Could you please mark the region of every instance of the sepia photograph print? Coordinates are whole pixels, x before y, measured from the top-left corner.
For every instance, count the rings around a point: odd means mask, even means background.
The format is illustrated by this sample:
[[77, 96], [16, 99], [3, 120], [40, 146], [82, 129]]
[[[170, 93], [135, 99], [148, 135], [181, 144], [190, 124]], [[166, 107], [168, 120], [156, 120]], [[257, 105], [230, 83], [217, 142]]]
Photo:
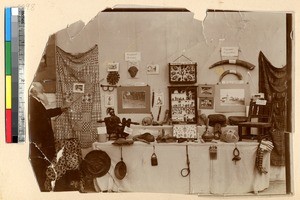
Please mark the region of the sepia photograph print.
[[[131, 12], [131, 7], [117, 8], [101, 11], [90, 25], [97, 22], [108, 29], [91, 30], [81, 34], [78, 39], [100, 34], [100, 40], [94, 39], [88, 50], [78, 54], [73, 53], [81, 50], [75, 48], [66, 50], [66, 44], [61, 38], [65, 29], [55, 34], [57, 56], [51, 66], [56, 70], [57, 83], [56, 102], [59, 117], [53, 123], [54, 127], [47, 125], [52, 144], [45, 142], [45, 150], [34, 143], [32, 151], [37, 151], [47, 156], [46, 145], [59, 144], [51, 152], [51, 157], [45, 157], [51, 162], [61, 149], [66, 156], [58, 159], [53, 167], [49, 168], [49, 162], [44, 162], [44, 169], [37, 169], [38, 165], [31, 160], [41, 191], [55, 191], [68, 190], [110, 192], [151, 192], [158, 193], [232, 195], [266, 194], [270, 185], [281, 185], [278, 192], [285, 193], [285, 185], [288, 180], [281, 176], [286, 168], [279, 167], [284, 165], [291, 166], [281, 157], [284, 145], [282, 138], [287, 129], [288, 109], [283, 105], [288, 105], [288, 75], [291, 65], [278, 69], [272, 66], [272, 61], [283, 64], [286, 60], [286, 56], [277, 56], [278, 52], [286, 51], [287, 20], [291, 14], [285, 13], [222, 11], [208, 11], [204, 22], [194, 19], [192, 12], [186, 9], [175, 9], [135, 8], [135, 12]], [[117, 87], [117, 110], [113, 110], [113, 96], [106, 94], [104, 105], [100, 100], [101, 91], [99, 87], [99, 81], [103, 76], [102, 71], [106, 69], [99, 59], [100, 52], [108, 52], [102, 56], [109, 60], [115, 60], [122, 65], [126, 65], [126, 60], [117, 58], [128, 51], [128, 44], [115, 42], [110, 37], [118, 37], [140, 44], [139, 36], [128, 38], [128, 31], [135, 35], [134, 29], [143, 30], [142, 37], [148, 40], [147, 45], [140, 49], [132, 49], [133, 52], [143, 53], [143, 57], [138, 60], [143, 65], [143, 59], [152, 59], [156, 57], [162, 61], [156, 65], [148, 65], [146, 74], [141, 72], [138, 79], [134, 79], [140, 69], [131, 64], [127, 71], [119, 70], [121, 87]], [[229, 116], [238, 114], [237, 120], [248, 115], [245, 107], [249, 106], [251, 93], [258, 89], [265, 94], [265, 100], [272, 103], [279, 111], [275, 119], [278, 125], [273, 125], [262, 132], [250, 132], [251, 139], [246, 141], [242, 134], [237, 143], [232, 143], [224, 128], [226, 122], [222, 117], [224, 112]], [[215, 38], [226, 37], [228, 43], [240, 44], [239, 49], [244, 52], [253, 51], [257, 52], [248, 55], [245, 60], [257, 61], [256, 68], [248, 66], [249, 61], [231, 61], [223, 68], [237, 67], [242, 74], [248, 73], [253, 74], [252, 84], [229, 84], [222, 84], [218, 83], [219, 75], [209, 68], [210, 64], [218, 62], [219, 56], [213, 52], [221, 50], [213, 45], [205, 52], [201, 51], [203, 43], [196, 41], [205, 41], [202, 30], [208, 36]], [[151, 113], [158, 116], [149, 123], [159, 125], [161, 130], [169, 125], [173, 130], [167, 135], [150, 132], [145, 133], [139, 124]], [[188, 45], [188, 41], [195, 41], [194, 48], [189, 50], [194, 64], [188, 64], [186, 60], [177, 60], [175, 64], [170, 59], [170, 54], [162, 49], [171, 49], [175, 58], [188, 58], [182, 55], [182, 51], [172, 44], [177, 42]], [[64, 100], [60, 98], [60, 92], [68, 92], [69, 83], [73, 83], [73, 93], [84, 93], [85, 101], [74, 101], [69, 108], [64, 108]], [[210, 117], [206, 128], [198, 125], [196, 134], [189, 131], [188, 126], [174, 126], [178, 124], [192, 124], [196, 127], [198, 115], [198, 96], [202, 116]], [[207, 154], [211, 141], [208, 131], [208, 125], [219, 131], [213, 133], [214, 144], [218, 149], [218, 159], [211, 162]], [[105, 143], [97, 143], [97, 121], [105, 122], [109, 138]], [[163, 104], [162, 96], [156, 96], [153, 100], [154, 107], [150, 107], [150, 90], [156, 90], [169, 93], [169, 104]], [[146, 26], [145, 20], [156, 26], [155, 31], [165, 35], [158, 44], [151, 27]], [[259, 28], [268, 25], [279, 33], [272, 37], [265, 37], [266, 32]], [[158, 165], [155, 170], [149, 161], [155, 146]], [[33, 139], [32, 131], [39, 127], [31, 116], [29, 136]], [[116, 19], [118, 23], [118, 36], [111, 25], [111, 18]], [[146, 50], [163, 45], [164, 47], [148, 55]], [[238, 131], [238, 122], [226, 128]], [[265, 44], [275, 43], [267, 48], [257, 41], [266, 40]], [[180, 175], [181, 169], [187, 167], [188, 175]], [[131, 127], [138, 126], [129, 135], [125, 130]], [[87, 83], [93, 89], [92, 93], [84, 90]], [[161, 110], [165, 110], [166, 118], [160, 121]], [[118, 69], [118, 65], [110, 64], [109, 71]], [[190, 156], [190, 166], [186, 166], [186, 154]], [[148, 81], [147, 74], [158, 74]], [[45, 179], [39, 178], [38, 173], [47, 174]], [[45, 45], [48, 52], [55, 46]], [[193, 137], [193, 140], [184, 141], [184, 137]], [[100, 45], [103, 41], [110, 41], [108, 45]], [[245, 31], [240, 33], [241, 25], [245, 26]], [[159, 67], [164, 71], [169, 73], [158, 73]], [[67, 164], [60, 172], [63, 161]], [[180, 26], [190, 27], [181, 31]], [[76, 124], [76, 130], [72, 129], [71, 124]], [[232, 29], [224, 25], [230, 22]], [[53, 187], [50, 183], [54, 181], [58, 183]], [[140, 80], [148, 82], [141, 86]], [[170, 34], [177, 31], [178, 37]], [[274, 79], [273, 74], [282, 74]], [[246, 45], [250, 39], [252, 46]], [[229, 36], [239, 34], [237, 38]], [[200, 68], [203, 73], [196, 73]], [[213, 24], [224, 24], [217, 27]], [[35, 77], [39, 77], [39, 69]], [[280, 171], [272, 171], [275, 167]], [[225, 23], [224, 15], [228, 16]], [[169, 30], [165, 36], [166, 27]], [[187, 33], [190, 39], [186, 41]], [[75, 148], [81, 151], [71, 151]], [[253, 38], [254, 31], [257, 38]], [[167, 147], [161, 143], [168, 143]]]
[[213, 97], [199, 97], [199, 109], [213, 109], [214, 107], [214, 101]]
[[85, 85], [81, 83], [74, 83], [73, 86], [73, 93], [84, 93], [84, 87]]
[[[232, 198], [261, 199], [281, 197], [288, 200], [295, 192], [295, 152], [295, 109], [297, 105], [294, 96], [296, 77], [295, 31], [297, 14], [279, 8], [274, 11], [261, 7], [259, 12], [247, 6], [242, 10], [225, 2], [201, 6], [203, 2], [192, 6], [184, 2], [177, 4], [160, 4], [153, 1], [154, 5], [120, 4], [93, 1], [94, 7], [87, 2], [66, 0], [61, 8], [57, 3], [47, 4], [45, 16], [40, 16], [40, 26], [27, 25], [42, 44], [32, 44], [32, 39], [27, 42], [26, 55], [34, 60], [26, 64], [36, 70], [27, 71], [28, 83], [24, 90], [27, 107], [24, 120], [26, 127], [26, 142], [18, 146], [6, 145], [1, 150], [2, 162], [9, 161], [15, 170], [0, 166], [0, 199], [108, 199], [131, 199], [137, 195], [141, 199], [173, 199]], [[37, 15], [42, 15], [41, 4], [36, 4], [35, 10], [26, 10], [26, 23], [31, 23]], [[220, 79], [226, 71], [238, 73], [242, 79], [228, 72], [221, 84]], [[53, 10], [57, 10], [63, 21], [57, 20]], [[10, 153], [17, 153], [16, 160], [7, 158]], [[12, 119], [16, 119], [15, 112], [17, 107], [13, 106]], [[9, 119], [10, 112], [6, 111], [5, 120]], [[46, 28], [50, 33], [39, 32]], [[55, 20], [60, 25], [52, 27]], [[12, 120], [12, 125], [16, 128], [16, 121]], [[37, 197], [32, 197], [30, 193], [37, 193]], [[17, 187], [10, 186], [13, 180]], [[25, 36], [30, 37], [29, 29]], [[3, 133], [4, 141], [8, 135]], [[119, 76], [107, 76], [115, 73]]]
[[216, 92], [215, 95], [215, 108], [217, 112], [246, 112], [246, 105], [249, 105], [250, 99], [249, 88], [249, 84], [217, 84], [215, 87]]
[[109, 72], [113, 71], [111, 72], [117, 71], [115, 72], [119, 71], [119, 63], [114, 63], [116, 62], [112, 63], [108, 63], [107, 66], [107, 71]]
[[201, 97], [214, 97], [214, 85], [202, 84], [201, 83], [198, 87], [198, 96]]
[[[56, 73], [56, 113], [57, 117], [51, 125], [34, 119], [35, 112], [48, 113], [41, 105], [41, 111], [35, 111], [35, 104], [30, 104], [29, 117], [29, 130], [31, 163], [41, 191], [120, 192], [173, 193], [177, 194], [212, 195], [265, 195], [274, 193], [285, 194], [289, 181], [282, 175], [291, 166], [282, 155], [285, 144], [283, 139], [288, 127], [290, 115], [287, 105], [291, 104], [288, 98], [290, 85], [289, 80], [292, 66], [285, 63], [291, 52], [286, 45], [289, 32], [291, 14], [282, 12], [274, 13], [266, 12], [208, 11], [204, 22], [193, 18], [193, 13], [185, 8], [175, 9], [138, 7], [133, 10], [129, 7], [108, 8], [99, 12], [89, 25], [101, 24], [105, 29], [87, 29], [75, 38], [86, 49], [68, 48], [67, 42], [62, 39], [66, 30], [60, 30], [48, 43], [58, 45], [46, 45], [46, 52], [55, 52], [53, 62], [48, 64]], [[267, 117], [274, 118], [272, 124], [262, 126], [262, 131], [240, 133], [239, 119], [248, 124], [253, 122], [245, 122], [251, 94], [259, 92], [264, 93], [265, 100], [273, 105], [274, 112]], [[101, 102], [102, 91], [99, 86], [99, 82], [105, 75], [106, 66], [99, 57], [109, 60], [115, 60], [119, 63], [109, 64], [108, 71], [117, 71], [119, 65], [128, 65], [127, 70], [119, 70], [120, 78], [117, 90], [117, 111], [113, 107], [113, 95], [105, 93], [105, 101]], [[243, 53], [243, 59], [219, 61], [218, 52], [222, 49], [214, 44], [206, 47], [203, 33], [212, 40], [225, 37], [228, 45], [240, 44], [239, 48]], [[208, 67], [215, 63], [220, 64], [226, 71], [235, 66], [241, 74], [252, 74], [251, 84], [236, 84], [230, 83], [237, 78], [226, 76], [228, 84], [217, 83], [220, 75]], [[144, 60], [160, 60], [156, 65], [147, 65], [147, 73], [139, 73], [139, 68], [118, 56], [126, 54], [130, 43], [135, 43], [142, 48], [130, 50], [139, 54], [138, 64], [143, 65]], [[69, 84], [73, 86], [72, 93], [83, 93], [85, 100], [70, 102], [68, 108], [60, 95], [70, 92]], [[106, 125], [108, 138], [106, 142], [98, 142], [97, 126]], [[30, 92], [32, 100], [44, 98], [38, 83]], [[152, 95], [152, 108], [150, 104], [150, 91], [159, 91], [163, 94], [169, 93], [169, 104], [164, 104], [162, 95]], [[215, 145], [219, 154], [216, 159], [208, 154], [210, 145]], [[195, 43], [182, 57], [182, 46], [188, 47], [190, 40]], [[140, 124], [146, 120], [151, 124], [147, 133]], [[197, 126], [197, 117], [208, 118], [202, 126]], [[154, 147], [156, 149], [155, 168], [150, 160]], [[84, 37], [94, 38], [88, 46], [81, 42]], [[36, 79], [40, 80], [47, 79], [37, 69]], [[226, 116], [234, 116], [233, 121], [227, 125]], [[40, 153], [45, 160], [39, 160], [34, 152]], [[40, 135], [39, 129], [47, 131], [47, 136]], [[159, 41], [154, 32], [164, 35]], [[89, 85], [92, 91], [86, 91], [84, 85]], [[171, 131], [167, 134], [162, 131], [171, 127]], [[275, 30], [277, 35], [265, 36]], [[154, 46], [157, 51], [147, 54]], [[146, 45], [140, 40], [141, 36], [147, 41]], [[149, 79], [147, 74], [158, 74]], [[214, 127], [214, 132], [209, 133], [209, 127]], [[186, 58], [192, 59], [193, 63], [189, 64]], [[229, 138], [240, 136], [237, 141]], [[111, 18], [117, 23], [112, 26]], [[198, 107], [202, 115], [198, 117]], [[43, 141], [41, 149], [38, 141]], [[166, 115], [160, 118], [161, 111]], [[263, 30], [267, 25], [269, 32]], [[63, 156], [58, 158], [60, 150]], [[255, 67], [248, 65], [255, 62]], [[185, 126], [181, 124], [190, 124], [193, 126]], [[273, 66], [284, 66], [279, 69]], [[283, 50], [288, 54], [282, 55]]]
[[118, 102], [118, 112], [121, 113], [149, 113], [150, 107], [150, 87], [148, 86], [122, 86], [117, 88]]

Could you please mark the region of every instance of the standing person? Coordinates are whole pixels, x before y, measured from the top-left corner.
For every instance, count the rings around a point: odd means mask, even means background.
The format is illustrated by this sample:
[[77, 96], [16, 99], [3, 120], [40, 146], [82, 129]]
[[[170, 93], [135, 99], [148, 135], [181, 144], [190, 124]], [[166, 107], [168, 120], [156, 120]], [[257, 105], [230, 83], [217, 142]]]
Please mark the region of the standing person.
[[47, 109], [44, 107], [48, 105], [48, 101], [46, 96], [44, 93], [44, 88], [40, 82], [33, 82], [30, 90], [29, 105], [29, 132], [30, 148], [29, 157], [30, 161], [41, 191], [47, 191], [45, 187], [46, 173], [45, 173], [48, 166], [51, 165], [56, 155], [54, 136], [51, 123], [51, 117], [53, 117], [61, 114], [69, 108], [61, 108]]

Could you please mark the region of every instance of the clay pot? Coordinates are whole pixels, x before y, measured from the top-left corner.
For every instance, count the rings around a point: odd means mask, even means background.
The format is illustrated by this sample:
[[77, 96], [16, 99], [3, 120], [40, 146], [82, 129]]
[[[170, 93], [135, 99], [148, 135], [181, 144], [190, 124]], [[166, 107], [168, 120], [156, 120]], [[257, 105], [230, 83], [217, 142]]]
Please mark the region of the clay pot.
[[206, 130], [202, 136], [202, 139], [206, 142], [211, 142], [214, 138], [214, 134], [209, 131], [206, 129]]

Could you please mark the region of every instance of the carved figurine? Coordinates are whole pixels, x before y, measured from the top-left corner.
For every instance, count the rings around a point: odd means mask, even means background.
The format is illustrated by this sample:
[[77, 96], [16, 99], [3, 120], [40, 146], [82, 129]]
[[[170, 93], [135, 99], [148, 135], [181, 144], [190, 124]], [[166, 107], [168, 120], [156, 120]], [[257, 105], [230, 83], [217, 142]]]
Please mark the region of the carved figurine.
[[114, 109], [112, 107], [108, 107], [106, 113], [110, 115], [109, 117], [105, 117], [104, 120], [106, 126], [107, 132], [109, 136], [109, 140], [114, 139], [120, 138], [119, 137], [119, 135], [122, 130], [121, 121], [119, 117], [115, 115]]

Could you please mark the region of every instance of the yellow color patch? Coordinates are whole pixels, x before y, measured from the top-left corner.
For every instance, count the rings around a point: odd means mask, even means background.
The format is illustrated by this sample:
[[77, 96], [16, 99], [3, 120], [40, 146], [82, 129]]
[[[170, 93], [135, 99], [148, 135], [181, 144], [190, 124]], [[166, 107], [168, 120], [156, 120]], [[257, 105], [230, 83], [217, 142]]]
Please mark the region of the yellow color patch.
[[6, 91], [6, 109], [11, 109], [12, 107], [12, 77], [10, 76], [6, 76], [6, 89], [5, 87]]

